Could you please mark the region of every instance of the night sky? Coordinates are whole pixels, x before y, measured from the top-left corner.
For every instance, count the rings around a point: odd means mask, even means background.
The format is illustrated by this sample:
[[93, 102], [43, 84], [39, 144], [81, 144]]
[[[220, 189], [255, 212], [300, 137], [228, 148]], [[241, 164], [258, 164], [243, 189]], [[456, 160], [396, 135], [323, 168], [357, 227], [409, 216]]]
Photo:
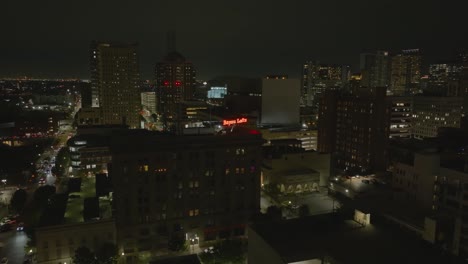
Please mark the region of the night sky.
[[462, 0], [435, 1], [431, 0], [362, 0], [352, 1], [344, 0], [270, 1], [244, 0], [229, 1], [179, 0], [124, 1], [114, 0], [75, 1], [55, 0], [6, 0], [1, 3], [0, 26], [0, 77], [26, 75], [34, 77], [68, 77], [89, 78], [88, 51], [90, 40], [136, 41], [140, 43], [140, 63], [143, 78], [152, 78], [154, 65], [166, 52], [166, 31], [175, 29], [177, 37], [177, 49], [197, 67], [199, 79], [207, 79], [220, 75], [235, 75], [256, 76], [271, 73], [288, 74], [294, 77], [299, 76], [301, 64], [306, 59], [319, 60], [324, 63], [337, 63], [350, 64], [357, 70], [360, 52], [364, 49], [383, 48], [393, 50], [418, 47], [422, 49], [428, 61], [435, 61], [450, 55], [454, 49], [468, 47], [468, 25]]

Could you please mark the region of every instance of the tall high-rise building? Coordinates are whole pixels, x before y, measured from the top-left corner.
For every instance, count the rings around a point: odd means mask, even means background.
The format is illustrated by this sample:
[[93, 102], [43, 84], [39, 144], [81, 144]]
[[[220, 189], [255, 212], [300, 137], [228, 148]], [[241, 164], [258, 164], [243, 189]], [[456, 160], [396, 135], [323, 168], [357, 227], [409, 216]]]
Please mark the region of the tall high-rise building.
[[335, 166], [342, 169], [355, 169], [361, 171], [383, 171], [386, 167], [386, 145], [388, 140], [389, 126], [388, 109], [385, 104], [386, 96], [386, 91], [385, 87], [380, 87], [376, 88], [364, 88], [359, 90], [352, 94], [345, 93], [342, 91], [327, 90], [321, 98], [319, 106], [318, 133], [318, 142], [317, 146], [319, 152], [333, 153], [335, 157], [336, 162]]
[[140, 79], [137, 52], [137, 44], [132, 44], [105, 42], [97, 42], [93, 41], [91, 44], [90, 54], [92, 95], [92, 107], [100, 109], [100, 112], [102, 124], [122, 124], [127, 125], [131, 128], [136, 128], [139, 124], [140, 96], [139, 83]]
[[436, 95], [449, 96], [459, 96], [459, 87], [462, 75], [463, 66], [460, 62], [456, 61], [450, 62], [443, 62], [429, 65], [429, 78], [427, 90], [432, 94]]
[[172, 34], [168, 34], [168, 53], [164, 58], [162, 62], [157, 63], [155, 70], [156, 91], [158, 112], [163, 115], [163, 120], [169, 124], [176, 121], [177, 109], [179, 103], [185, 101], [193, 99], [194, 88], [196, 84], [195, 76], [196, 76], [195, 70], [193, 64], [185, 59], [182, 55], [175, 50], [175, 38]]
[[362, 76], [361, 81], [361, 86], [366, 87], [388, 87], [389, 79], [389, 55], [388, 51], [378, 51], [371, 53], [362, 53], [360, 56], [360, 68]]
[[405, 50], [402, 50], [402, 52], [392, 57], [391, 61], [391, 65], [390, 88], [393, 94], [398, 96], [405, 95], [409, 95], [418, 93], [420, 88], [421, 68], [421, 55], [419, 49], [409, 49]]
[[342, 88], [345, 83], [349, 80], [349, 66], [345, 65], [333, 65], [321, 64], [315, 61], [308, 61], [303, 64], [303, 71], [301, 89], [301, 106], [313, 106], [317, 104], [319, 95], [326, 89], [337, 89]]
[[154, 114], [157, 112], [156, 109], [156, 96], [155, 92], [142, 92], [141, 95], [141, 104], [143, 108], [144, 109], [148, 111], [152, 114]]

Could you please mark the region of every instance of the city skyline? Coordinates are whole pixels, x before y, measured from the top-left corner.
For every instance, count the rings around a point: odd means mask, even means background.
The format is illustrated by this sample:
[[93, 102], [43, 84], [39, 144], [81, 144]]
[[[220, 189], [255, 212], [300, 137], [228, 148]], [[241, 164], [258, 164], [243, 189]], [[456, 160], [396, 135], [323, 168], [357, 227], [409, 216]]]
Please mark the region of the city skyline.
[[89, 79], [89, 63], [86, 56], [91, 40], [137, 42], [139, 47], [141, 75], [143, 79], [153, 79], [152, 71], [156, 62], [160, 61], [167, 52], [166, 32], [172, 30], [177, 33], [177, 50], [196, 66], [199, 78], [206, 79], [222, 75], [260, 76], [271, 73], [286, 74], [292, 77], [299, 77], [304, 60], [316, 60], [329, 64], [351, 64], [353, 73], [358, 71], [359, 55], [362, 51], [383, 49], [397, 52], [402, 49], [421, 48], [426, 64], [449, 58], [456, 49], [468, 46], [467, 29], [463, 28], [462, 11], [456, 4], [448, 5], [418, 1], [407, 3], [393, 1], [374, 6], [368, 1], [347, 2], [283, 3], [276, 1], [249, 3], [242, 1], [234, 3], [223, 3], [208, 1], [201, 3], [160, 1], [151, 4], [114, 2], [84, 3], [69, 5], [53, 0], [46, 3], [30, 3], [27, 9], [17, 3], [7, 3], [6, 10], [21, 10], [21, 12], [8, 12], [1, 18], [2, 30], [8, 41], [0, 42], [0, 77], [23, 76], [57, 78], [75, 78]]

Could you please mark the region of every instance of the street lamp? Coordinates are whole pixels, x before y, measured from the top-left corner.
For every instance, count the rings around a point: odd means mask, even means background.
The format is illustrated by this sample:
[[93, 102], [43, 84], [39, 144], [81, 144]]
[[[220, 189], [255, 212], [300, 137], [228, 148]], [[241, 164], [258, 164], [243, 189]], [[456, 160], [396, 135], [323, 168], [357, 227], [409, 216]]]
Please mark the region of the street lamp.
[[192, 251], [193, 253], [194, 249], [195, 239], [191, 238], [193, 239], [190, 239], [190, 243]]

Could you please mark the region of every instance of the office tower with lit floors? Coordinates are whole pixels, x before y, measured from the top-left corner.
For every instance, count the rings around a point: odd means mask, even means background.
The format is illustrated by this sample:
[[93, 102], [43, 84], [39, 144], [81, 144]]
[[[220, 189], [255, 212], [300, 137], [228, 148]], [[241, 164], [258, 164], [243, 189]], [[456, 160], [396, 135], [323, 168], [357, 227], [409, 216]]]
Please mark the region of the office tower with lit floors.
[[360, 57], [360, 70], [362, 75], [361, 80], [361, 87], [387, 87], [389, 83], [389, 70], [390, 66], [389, 53], [386, 51], [378, 51], [374, 52], [361, 53]]
[[303, 72], [301, 88], [301, 106], [316, 106], [318, 103], [319, 97], [322, 92], [327, 89], [341, 89], [349, 79], [349, 66], [345, 65], [335, 65], [321, 64], [315, 61], [307, 61], [307, 62], [303, 64], [302, 74]]
[[396, 55], [391, 58], [391, 68], [390, 85], [390, 89], [394, 95], [400, 96], [405, 95], [410, 95], [414, 94], [419, 93], [420, 88], [421, 68], [421, 55], [419, 49], [407, 49]]
[[140, 94], [139, 83], [140, 79], [137, 52], [137, 44], [133, 43], [131, 44], [111, 42], [99, 42], [93, 41], [91, 44], [90, 54], [92, 94], [92, 108], [99, 108], [99, 112], [102, 124], [107, 125], [126, 125], [133, 129], [139, 126]]
[[179, 104], [183, 101], [188, 101], [193, 99], [194, 88], [196, 84], [195, 78], [196, 74], [193, 64], [185, 59], [186, 58], [175, 50], [175, 35], [168, 33], [168, 53], [161, 62], [157, 63], [155, 70], [156, 93], [157, 99], [157, 106], [158, 112], [162, 115], [163, 121], [168, 129], [177, 122], [177, 117]]

